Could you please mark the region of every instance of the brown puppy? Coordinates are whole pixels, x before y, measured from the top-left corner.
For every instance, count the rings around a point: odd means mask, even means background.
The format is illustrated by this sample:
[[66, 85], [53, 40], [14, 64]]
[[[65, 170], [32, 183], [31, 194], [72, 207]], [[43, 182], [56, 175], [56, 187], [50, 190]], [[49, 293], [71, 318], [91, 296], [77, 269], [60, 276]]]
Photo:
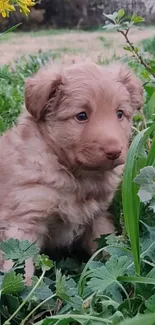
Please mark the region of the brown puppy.
[[[128, 148], [131, 131], [132, 115], [142, 106], [142, 87], [140, 82], [129, 69], [121, 65], [102, 67], [92, 63], [77, 64], [62, 68], [42, 69], [32, 78], [27, 80], [26, 84], [25, 101], [27, 111], [22, 114], [17, 125], [7, 132], [0, 138], [0, 241], [5, 240], [11, 237], [36, 241], [41, 249], [47, 244], [51, 249], [62, 246], [69, 246], [80, 237], [82, 245], [90, 252], [95, 248], [93, 240], [103, 234], [113, 232], [113, 224], [107, 214], [107, 210], [119, 183]], [[1, 259], [1, 268], [6, 269], [11, 265]], [[34, 271], [29, 269], [30, 274]]]

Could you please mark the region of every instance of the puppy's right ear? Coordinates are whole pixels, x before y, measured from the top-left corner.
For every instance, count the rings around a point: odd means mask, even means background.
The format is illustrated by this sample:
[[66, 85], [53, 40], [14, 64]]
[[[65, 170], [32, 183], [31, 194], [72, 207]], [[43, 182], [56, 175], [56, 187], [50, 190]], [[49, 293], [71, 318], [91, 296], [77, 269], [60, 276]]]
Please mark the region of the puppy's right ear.
[[43, 116], [44, 116], [46, 109], [48, 101], [55, 98], [57, 92], [58, 92], [59, 88], [62, 83], [62, 75], [56, 71], [48, 70], [44, 68], [44, 70], [38, 72], [35, 77], [29, 78], [28, 78], [26, 82], [25, 93], [25, 102], [26, 108], [30, 114], [38, 120]]

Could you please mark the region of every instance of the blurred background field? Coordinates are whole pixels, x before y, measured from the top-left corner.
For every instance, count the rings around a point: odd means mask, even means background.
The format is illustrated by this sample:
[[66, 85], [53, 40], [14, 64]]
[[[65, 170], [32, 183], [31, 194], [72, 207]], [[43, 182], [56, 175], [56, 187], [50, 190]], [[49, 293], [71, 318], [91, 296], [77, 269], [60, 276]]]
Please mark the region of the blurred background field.
[[118, 33], [112, 32], [103, 32], [102, 27], [105, 23], [106, 18], [102, 13], [111, 13], [122, 8], [129, 14], [135, 12], [145, 18], [145, 25], [139, 29], [135, 28], [130, 31], [130, 35], [131, 41], [135, 44], [139, 44], [140, 41], [151, 38], [155, 36], [155, 29], [153, 25], [155, 21], [155, 0], [42, 0], [41, 3], [37, 2], [36, 6], [31, 8], [31, 12], [27, 17], [18, 10], [10, 14], [9, 18], [0, 18], [0, 32], [4, 32], [8, 28], [18, 23], [21, 23], [16, 33], [5, 34], [0, 40], [0, 64], [5, 64], [12, 63], [25, 54], [35, 54], [39, 52], [51, 52], [54, 59], [58, 59], [64, 62], [68, 62], [89, 57], [96, 61], [109, 61], [118, 57], [122, 57], [125, 53], [123, 49], [124, 39]]
[[[34, 31], [21, 31], [20, 25], [18, 31], [6, 34], [0, 38], [0, 73], [2, 77], [4, 72], [9, 78], [0, 79], [0, 128], [2, 132], [15, 121], [22, 107], [24, 99], [24, 84], [25, 78], [35, 73], [42, 64], [55, 62], [68, 63], [78, 62], [79, 60], [90, 59], [100, 64], [106, 64], [112, 61], [121, 60], [126, 56], [132, 56], [132, 53], [125, 51], [123, 48], [125, 41], [122, 35], [117, 32], [111, 31], [104, 31], [101, 27], [97, 29], [88, 31], [68, 29], [45, 29]], [[129, 35], [131, 41], [150, 57], [154, 57], [155, 49], [155, 30], [154, 26], [142, 26], [138, 28], [135, 27], [130, 30]]]
[[[0, 38], [0, 64], [4, 64], [13, 63], [22, 56], [26, 54], [36, 54], [40, 52], [48, 52], [52, 54], [53, 59], [60, 60], [64, 63], [72, 62], [88, 57], [95, 61], [109, 62], [113, 59], [124, 56], [127, 52], [123, 49], [124, 41], [123, 37], [116, 32], [104, 31], [100, 28], [92, 31], [62, 29], [52, 29], [23, 32], [20, 31], [21, 27], [19, 26], [19, 31], [17, 32], [7, 34]], [[130, 32], [130, 40], [136, 45], [141, 45], [141, 41], [155, 37], [155, 26], [148, 26], [150, 27], [133, 28]], [[144, 45], [147, 42], [143, 42]], [[154, 46], [155, 48], [155, 41]]]

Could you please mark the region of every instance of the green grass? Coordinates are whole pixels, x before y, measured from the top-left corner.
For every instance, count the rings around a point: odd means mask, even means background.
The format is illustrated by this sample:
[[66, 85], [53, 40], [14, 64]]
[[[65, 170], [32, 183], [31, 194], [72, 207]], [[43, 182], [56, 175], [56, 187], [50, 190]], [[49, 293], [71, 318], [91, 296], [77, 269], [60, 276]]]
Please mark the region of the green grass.
[[[101, 32], [104, 34], [105, 32], [102, 27], [85, 30], [80, 29], [70, 29], [64, 28], [57, 29], [53, 28], [36, 30], [27, 32], [25, 31], [20, 31], [20, 25], [17, 30], [9, 33], [7, 33], [3, 36], [1, 36], [0, 42], [9, 41], [13, 39], [19, 38], [27, 36], [34, 38], [46, 36], [52, 36], [66, 34], [75, 33], [79, 34], [80, 33], [84, 33], [89, 32], [87, 33], [93, 34], [91, 33]], [[103, 40], [102, 37], [101, 35], [101, 40]], [[111, 31], [109, 31], [107, 32], [111, 33]]]
[[61, 54], [66, 54], [70, 53], [71, 54], [77, 54], [84, 53], [86, 50], [83, 48], [75, 48], [63, 47], [59, 47], [54, 50]]
[[155, 37], [154, 37], [150, 39], [146, 39], [141, 42], [142, 45], [144, 50], [145, 51], [152, 54], [153, 55], [155, 55]]
[[32, 55], [23, 57], [15, 63], [15, 68], [12, 68], [8, 65], [0, 66], [0, 124], [0, 131], [1, 133], [13, 124], [16, 120], [22, 108], [24, 101], [24, 88], [25, 78], [35, 73], [41, 65], [45, 64], [50, 58], [55, 58], [61, 55], [60, 52], [54, 52], [53, 52], [41, 53], [37, 55], [33, 56]]
[[103, 47], [109, 48], [112, 47], [113, 43], [113, 41], [107, 39], [103, 36], [100, 36], [98, 37], [101, 42], [103, 43]]
[[38, 31], [32, 31], [26, 32], [16, 31], [11, 33], [7, 33], [3, 36], [1, 36], [1, 40], [0, 41], [8, 41], [12, 39], [13, 38], [17, 38], [21, 39], [21, 37], [29, 36], [33, 38], [37, 37], [55, 35], [68, 34], [73, 31], [72, 30], [66, 29], [48, 29], [44, 30], [42, 29]]

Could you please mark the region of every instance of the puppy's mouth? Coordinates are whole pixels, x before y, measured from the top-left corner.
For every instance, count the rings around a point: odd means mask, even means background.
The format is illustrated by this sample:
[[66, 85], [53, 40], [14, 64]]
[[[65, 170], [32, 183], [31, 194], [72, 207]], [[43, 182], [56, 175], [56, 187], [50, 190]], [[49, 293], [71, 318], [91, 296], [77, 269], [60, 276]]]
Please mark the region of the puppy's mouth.
[[115, 160], [111, 160], [105, 159], [105, 161], [99, 162], [95, 162], [87, 161], [80, 159], [77, 158], [76, 160], [78, 167], [82, 168], [83, 170], [92, 171], [101, 171], [112, 170], [117, 167], [124, 164], [125, 160], [122, 158], [117, 159]]
[[125, 161], [123, 158], [119, 158], [121, 159], [118, 159], [111, 161], [111, 165], [112, 169], [118, 167], [116, 166], [124, 165]]

